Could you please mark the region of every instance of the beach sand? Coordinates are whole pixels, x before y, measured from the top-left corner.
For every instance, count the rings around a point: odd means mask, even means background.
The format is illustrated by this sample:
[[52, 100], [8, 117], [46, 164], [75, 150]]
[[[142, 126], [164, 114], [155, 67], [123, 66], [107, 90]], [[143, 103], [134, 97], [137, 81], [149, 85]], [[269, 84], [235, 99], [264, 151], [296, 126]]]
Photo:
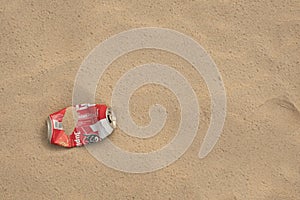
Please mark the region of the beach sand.
[[[0, 6], [0, 87], [1, 116], [0, 125], [1, 134], [0, 141], [0, 199], [227, 199], [264, 199], [269, 200], [280, 199], [300, 199], [300, 43], [300, 5], [299, 1], [188, 1], [66, 1], [1, 1]], [[124, 173], [110, 168], [98, 161], [84, 148], [67, 149], [51, 145], [47, 140], [46, 120], [49, 114], [72, 104], [72, 92], [76, 74], [85, 57], [100, 43], [111, 36], [120, 32], [139, 27], [159, 27], [172, 29], [183, 33], [193, 38], [208, 52], [218, 67], [223, 79], [227, 95], [227, 115], [222, 135], [212, 152], [204, 159], [197, 158], [199, 150], [210, 121], [210, 97], [204, 81], [191, 65], [181, 58], [170, 53], [152, 49], [131, 52], [113, 62], [99, 82], [96, 95], [97, 102], [110, 104], [112, 91], [119, 78], [127, 71], [135, 66], [151, 62], [166, 64], [173, 67], [186, 77], [195, 91], [202, 111], [198, 133], [192, 145], [182, 157], [167, 167], [151, 173], [139, 174]], [[175, 136], [180, 118], [180, 107], [173, 93], [169, 90], [157, 85], [146, 85], [135, 92], [131, 99], [131, 114], [136, 123], [142, 125], [149, 123], [148, 109], [150, 105], [157, 103], [164, 105], [168, 112], [167, 122], [160, 134], [147, 140], [130, 137], [117, 128], [110, 139], [123, 149], [135, 152], [148, 152], [163, 147]]]

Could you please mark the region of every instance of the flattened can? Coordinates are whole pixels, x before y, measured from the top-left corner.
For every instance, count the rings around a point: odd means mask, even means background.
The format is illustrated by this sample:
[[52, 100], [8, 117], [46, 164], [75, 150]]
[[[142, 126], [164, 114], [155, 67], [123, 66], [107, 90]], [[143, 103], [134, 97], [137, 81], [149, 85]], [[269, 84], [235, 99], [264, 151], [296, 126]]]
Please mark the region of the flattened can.
[[[112, 133], [116, 126], [116, 118], [111, 108], [105, 105], [101, 104], [80, 104], [78, 105], [72, 106], [58, 111], [50, 115], [47, 120], [48, 135], [48, 139], [52, 145], [53, 144], [65, 147], [75, 147], [82, 146], [88, 144], [97, 142], [102, 140]], [[66, 122], [70, 121], [70, 118], [75, 126], [70, 126], [70, 122], [68, 125]], [[69, 132], [65, 131], [68, 127]], [[71, 115], [69, 114], [71, 109]]]

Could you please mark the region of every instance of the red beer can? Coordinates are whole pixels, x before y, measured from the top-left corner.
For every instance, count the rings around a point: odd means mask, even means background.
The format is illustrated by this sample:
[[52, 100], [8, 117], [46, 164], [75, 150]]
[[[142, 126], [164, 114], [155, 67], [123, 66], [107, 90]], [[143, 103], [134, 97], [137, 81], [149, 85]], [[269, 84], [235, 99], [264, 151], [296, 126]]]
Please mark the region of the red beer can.
[[[70, 148], [84, 145], [97, 142], [102, 140], [112, 133], [116, 125], [116, 118], [111, 108], [105, 105], [101, 104], [80, 104], [78, 105], [72, 106], [58, 111], [50, 115], [47, 120], [48, 134], [48, 138], [51, 144], [57, 145]], [[72, 120], [73, 126], [67, 123], [65, 123]], [[70, 131], [66, 132], [67, 127]]]

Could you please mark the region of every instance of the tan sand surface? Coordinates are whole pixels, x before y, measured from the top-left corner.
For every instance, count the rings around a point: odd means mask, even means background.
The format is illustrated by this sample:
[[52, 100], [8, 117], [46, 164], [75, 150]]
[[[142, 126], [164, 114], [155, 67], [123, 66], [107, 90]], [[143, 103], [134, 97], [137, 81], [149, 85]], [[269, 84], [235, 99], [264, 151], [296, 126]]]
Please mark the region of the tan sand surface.
[[[1, 134], [0, 141], [0, 199], [198, 199], [223, 199], [227, 200], [262, 199], [270, 200], [279, 199], [300, 199], [300, 29], [300, 1], [214, 1], [174, 1], [170, 0], [160, 1], [90, 1], [29, 1], [1, 0], [0, 5], [0, 92], [1, 112], [0, 125]], [[122, 74], [137, 65], [152, 62], [167, 64], [175, 68], [188, 79], [196, 93], [202, 110], [199, 130], [195, 140], [186, 153], [178, 160], [162, 170], [144, 174], [131, 174], [118, 171], [105, 166], [90, 155], [85, 148], [66, 149], [50, 145], [47, 140], [46, 121], [48, 115], [71, 104], [73, 85], [78, 68], [90, 51], [107, 38], [117, 33], [137, 27], [162, 27], [176, 30], [192, 37], [204, 47], [216, 63], [222, 75], [227, 94], [227, 115], [223, 133], [213, 151], [203, 160], [198, 159], [198, 151], [208, 127], [210, 119], [210, 100], [207, 87], [201, 76], [197, 74], [191, 65], [181, 58], [170, 53], [149, 49], [129, 53], [113, 62], [99, 83], [97, 90], [97, 102], [110, 103], [112, 89]], [[148, 109], [152, 104], [159, 103], [165, 106], [168, 112], [167, 122], [160, 134], [148, 140], [144, 140], [130, 137], [117, 128], [111, 137], [112, 141], [122, 148], [135, 152], [147, 152], [160, 148], [169, 142], [174, 136], [178, 127], [180, 108], [175, 96], [170, 90], [157, 85], [146, 85], [135, 92], [131, 99], [130, 109], [135, 122], [143, 126], [149, 122]]]

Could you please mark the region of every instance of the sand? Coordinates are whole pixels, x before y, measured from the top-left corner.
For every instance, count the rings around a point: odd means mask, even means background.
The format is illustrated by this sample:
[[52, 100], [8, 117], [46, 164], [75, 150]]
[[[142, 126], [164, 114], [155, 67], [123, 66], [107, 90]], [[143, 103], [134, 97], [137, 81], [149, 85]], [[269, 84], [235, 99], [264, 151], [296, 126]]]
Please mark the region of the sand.
[[62, 125], [63, 129], [65, 132], [65, 134], [70, 135], [73, 133], [74, 129], [76, 126], [78, 119], [78, 117], [76, 111], [72, 108], [74, 107], [69, 107], [67, 108], [62, 121]]
[[[299, 62], [300, 48], [300, 1], [170, 1], [86, 1], [0, 1], [0, 63], [1, 67], [0, 80], [0, 111], [1, 115], [0, 126], [1, 133], [0, 144], [0, 199], [229, 199], [267, 199], [300, 199], [300, 69]], [[102, 41], [115, 34], [133, 28], [148, 26], [170, 28], [191, 36], [205, 48], [217, 65], [223, 78], [227, 94], [227, 117], [222, 135], [212, 152], [205, 159], [200, 160], [197, 155], [210, 120], [210, 100], [205, 82], [186, 61], [175, 55], [157, 50], [143, 50], [130, 53], [116, 60], [109, 68], [99, 83], [97, 90], [97, 102], [110, 104], [111, 92], [118, 79], [128, 70], [143, 63], [156, 62], [171, 65], [188, 79], [196, 93], [202, 110], [199, 131], [192, 145], [180, 159], [164, 169], [146, 174], [130, 174], [114, 170], [104, 165], [91, 156], [85, 148], [66, 149], [50, 145], [47, 140], [46, 120], [48, 115], [71, 104], [73, 84], [78, 68], [90, 51]], [[131, 113], [137, 124], [145, 125], [149, 122], [148, 107], [154, 103], [159, 103], [165, 106], [168, 111], [167, 123], [160, 134], [148, 140], [143, 140], [130, 137], [117, 128], [111, 137], [112, 141], [122, 148], [136, 152], [148, 152], [164, 146], [173, 138], [178, 127], [179, 105], [172, 91], [156, 85], [148, 85], [135, 92], [131, 99]]]

